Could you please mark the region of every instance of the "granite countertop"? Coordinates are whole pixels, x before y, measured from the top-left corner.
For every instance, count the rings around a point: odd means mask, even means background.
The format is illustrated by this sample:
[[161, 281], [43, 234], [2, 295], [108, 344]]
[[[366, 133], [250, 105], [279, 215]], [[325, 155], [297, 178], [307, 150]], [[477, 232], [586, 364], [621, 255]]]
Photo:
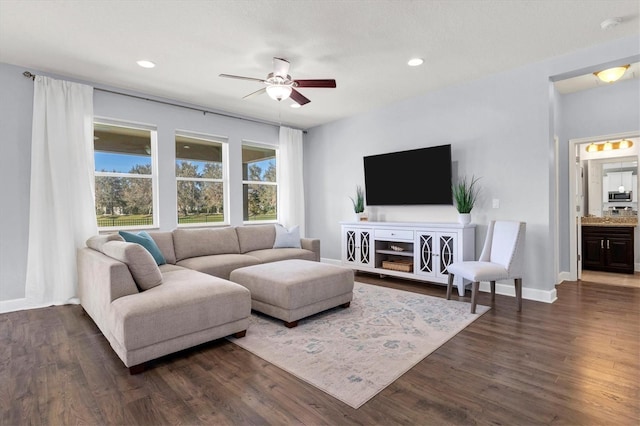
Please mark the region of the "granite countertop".
[[637, 216], [628, 216], [624, 217], [582, 217], [581, 221], [583, 226], [590, 226], [613, 227], [636, 227], [638, 224], [638, 220]]

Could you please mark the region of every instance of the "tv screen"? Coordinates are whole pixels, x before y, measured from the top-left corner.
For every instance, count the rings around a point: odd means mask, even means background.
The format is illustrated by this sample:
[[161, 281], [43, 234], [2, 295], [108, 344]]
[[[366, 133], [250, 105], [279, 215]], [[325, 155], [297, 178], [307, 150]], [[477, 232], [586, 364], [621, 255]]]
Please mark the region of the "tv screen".
[[452, 205], [452, 180], [451, 145], [438, 146], [364, 157], [365, 191], [367, 205]]

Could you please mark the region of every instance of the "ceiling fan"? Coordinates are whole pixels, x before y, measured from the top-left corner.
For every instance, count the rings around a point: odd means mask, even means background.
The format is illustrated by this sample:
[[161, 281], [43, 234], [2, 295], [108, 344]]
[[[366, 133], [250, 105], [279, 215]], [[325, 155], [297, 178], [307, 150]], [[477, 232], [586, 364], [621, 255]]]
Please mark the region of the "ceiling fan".
[[336, 81], [333, 79], [315, 79], [295, 80], [288, 74], [290, 63], [285, 59], [274, 57], [273, 62], [274, 71], [268, 74], [267, 79], [262, 79], [225, 74], [219, 74], [220, 77], [230, 78], [255, 81], [265, 84], [267, 86], [258, 90], [243, 97], [245, 99], [261, 94], [265, 92], [273, 99], [279, 101], [290, 98], [298, 104], [302, 106], [311, 101], [295, 89], [298, 88], [336, 88]]

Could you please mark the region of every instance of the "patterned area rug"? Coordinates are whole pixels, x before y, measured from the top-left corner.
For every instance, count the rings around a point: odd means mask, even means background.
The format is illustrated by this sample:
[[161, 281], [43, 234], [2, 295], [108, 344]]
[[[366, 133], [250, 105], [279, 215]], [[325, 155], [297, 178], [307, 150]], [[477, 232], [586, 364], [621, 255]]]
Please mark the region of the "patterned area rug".
[[403, 291], [359, 283], [355, 283], [353, 300], [349, 309], [336, 308], [299, 321], [298, 327], [287, 329], [281, 321], [253, 312], [246, 336], [239, 339], [228, 337], [230, 341], [331, 395], [354, 408], [358, 408], [471, 323], [490, 309], [485, 306], [477, 305], [477, 314], [470, 314], [470, 304]]

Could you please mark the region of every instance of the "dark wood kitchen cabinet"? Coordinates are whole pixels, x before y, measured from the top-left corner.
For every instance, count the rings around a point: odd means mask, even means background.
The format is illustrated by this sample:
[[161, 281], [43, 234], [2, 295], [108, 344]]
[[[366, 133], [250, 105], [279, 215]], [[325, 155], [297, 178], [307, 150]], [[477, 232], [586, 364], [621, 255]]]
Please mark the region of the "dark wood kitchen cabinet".
[[634, 273], [634, 227], [600, 226], [582, 226], [582, 265], [583, 269], [606, 271], [611, 272]]

